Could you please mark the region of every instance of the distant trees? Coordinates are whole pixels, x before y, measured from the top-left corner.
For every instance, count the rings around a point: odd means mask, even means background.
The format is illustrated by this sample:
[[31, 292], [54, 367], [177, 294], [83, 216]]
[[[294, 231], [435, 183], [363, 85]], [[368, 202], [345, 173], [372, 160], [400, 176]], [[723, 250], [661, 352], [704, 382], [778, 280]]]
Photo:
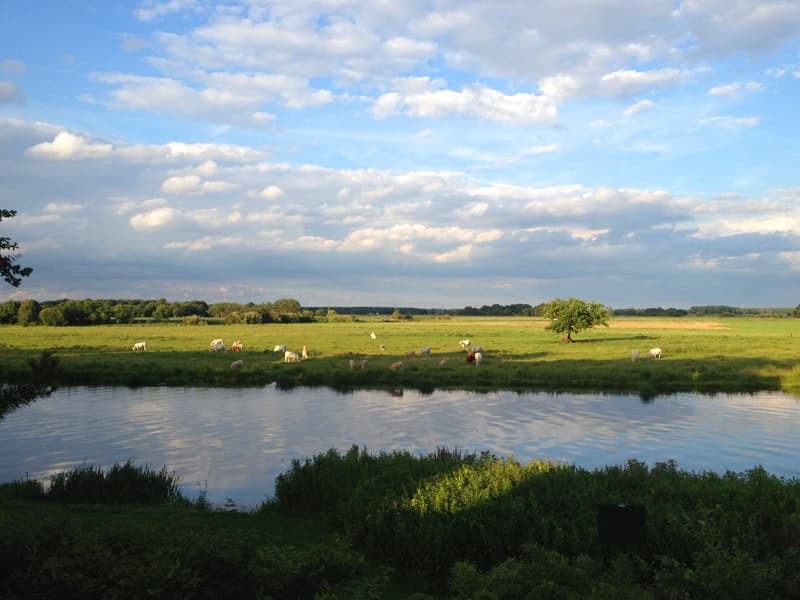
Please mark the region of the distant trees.
[[[23, 267], [16, 262], [22, 256], [18, 253], [19, 245], [10, 238], [6, 237], [0, 237], [0, 275], [6, 282], [14, 287], [19, 287], [23, 277], [29, 277], [33, 270], [31, 267]], [[12, 210], [0, 209], [0, 223], [4, 219], [8, 219], [12, 218], [16, 215], [16, 211]]]
[[17, 320], [20, 325], [26, 325], [35, 324], [39, 317], [40, 306], [38, 302], [29, 298], [28, 300], [24, 300], [20, 303], [17, 315]]
[[566, 342], [573, 342], [572, 334], [599, 325], [608, 326], [608, 321], [610, 310], [600, 303], [594, 302], [588, 302], [574, 298], [563, 300], [558, 298], [551, 301], [544, 306], [543, 316], [552, 322], [545, 328], [558, 333], [566, 334], [563, 339]]

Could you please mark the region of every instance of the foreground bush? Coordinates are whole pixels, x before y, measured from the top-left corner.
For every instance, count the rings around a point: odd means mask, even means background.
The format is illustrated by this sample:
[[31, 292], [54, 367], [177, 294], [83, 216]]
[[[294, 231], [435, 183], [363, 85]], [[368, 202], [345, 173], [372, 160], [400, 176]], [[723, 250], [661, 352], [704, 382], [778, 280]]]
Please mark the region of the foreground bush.
[[[647, 595], [701, 598], [800, 597], [800, 482], [773, 477], [760, 468], [737, 474], [691, 473], [680, 471], [672, 461], [651, 467], [636, 461], [591, 472], [577, 467], [535, 462], [528, 465], [484, 454], [479, 457], [445, 454], [415, 459], [399, 453], [370, 457], [354, 448], [344, 456], [332, 451], [287, 471], [276, 490], [276, 505], [292, 508], [296, 490], [303, 489], [311, 498], [327, 496], [330, 481], [338, 491], [324, 501], [305, 503], [305, 510], [332, 511], [351, 540], [372, 559], [437, 577], [452, 573], [452, 589], [458, 597], [500, 598], [521, 596], [499, 593], [497, 579], [522, 577], [528, 583], [520, 588], [523, 597], [568, 597], [572, 594], [600, 594], [597, 572], [617, 573], [604, 584], [609, 597]], [[621, 547], [611, 545], [598, 538], [598, 505], [619, 503], [645, 505], [647, 513], [645, 544]], [[539, 578], [535, 562], [545, 560], [563, 565], [564, 577]], [[415, 460], [430, 471], [410, 486], [410, 474], [416, 471], [407, 462]], [[370, 465], [383, 463], [382, 477]]]

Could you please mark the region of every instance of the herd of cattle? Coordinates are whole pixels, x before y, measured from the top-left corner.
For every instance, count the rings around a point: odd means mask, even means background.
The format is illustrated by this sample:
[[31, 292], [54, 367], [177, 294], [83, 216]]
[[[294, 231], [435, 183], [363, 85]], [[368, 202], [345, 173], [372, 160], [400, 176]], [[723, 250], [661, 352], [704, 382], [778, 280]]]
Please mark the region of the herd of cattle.
[[[466, 352], [466, 363], [472, 365], [479, 366], [483, 363], [484, 353], [482, 346], [472, 344], [471, 340], [466, 339], [458, 342], [461, 349]], [[273, 352], [278, 353], [283, 352], [283, 363], [292, 363], [301, 361], [309, 358], [308, 348], [304, 344], [300, 353], [288, 350], [285, 344], [279, 344], [274, 347]], [[244, 349], [244, 344], [238, 340], [227, 346], [221, 337], [210, 341], [210, 352], [238, 352]], [[418, 356], [430, 356], [432, 350], [428, 345], [420, 349], [419, 353], [411, 351], [405, 353], [406, 359], [412, 359]], [[657, 347], [649, 350], [646, 355], [649, 359], [662, 359], [662, 349]], [[144, 340], [133, 344], [132, 352], [147, 351], [147, 344]], [[400, 360], [389, 365], [391, 371], [398, 372], [404, 368], [404, 361]], [[236, 370], [243, 368], [244, 361], [240, 359], [232, 362], [230, 368]], [[640, 357], [639, 349], [633, 349], [631, 353], [631, 360], [636, 363]], [[440, 369], [444, 367], [448, 359], [444, 358], [437, 363]], [[368, 361], [364, 359], [359, 362], [361, 369], [367, 368]], [[350, 369], [354, 369], [357, 361], [350, 359], [349, 364]], [[377, 335], [372, 331], [369, 336], [373, 341], [377, 339]], [[382, 343], [379, 350], [384, 351], [385, 347]]]

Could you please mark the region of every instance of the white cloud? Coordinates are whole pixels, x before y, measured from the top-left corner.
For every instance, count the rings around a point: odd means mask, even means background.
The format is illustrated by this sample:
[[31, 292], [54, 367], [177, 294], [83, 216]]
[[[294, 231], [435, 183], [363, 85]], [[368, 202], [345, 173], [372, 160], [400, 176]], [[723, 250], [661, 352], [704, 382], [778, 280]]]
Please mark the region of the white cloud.
[[267, 200], [276, 200], [280, 198], [285, 195], [284, 191], [280, 187], [273, 185], [271, 185], [264, 188], [259, 194], [260, 197]]
[[82, 136], [63, 131], [56, 135], [52, 142], [42, 142], [28, 149], [27, 154], [39, 158], [62, 160], [72, 160], [100, 158], [109, 156], [112, 152], [112, 145], [107, 143], [93, 142]]
[[624, 111], [624, 115], [629, 116], [638, 114], [649, 111], [654, 105], [653, 101], [647, 100], [642, 100], [630, 106]]
[[142, 230], [149, 231], [161, 229], [175, 221], [179, 214], [179, 211], [169, 207], [158, 208], [146, 213], [140, 213], [133, 216], [129, 219], [130, 226], [137, 230]]
[[143, 7], [133, 12], [137, 18], [143, 21], [148, 21], [179, 11], [194, 7], [196, 4], [196, 0], [170, 0], [166, 1], [156, 0], [144, 0]]
[[709, 89], [708, 94], [712, 96], [733, 95], [740, 93], [742, 90], [751, 91], [761, 90], [763, 88], [762, 84], [753, 81], [744, 83], [736, 82], [727, 85], [715, 86]]
[[709, 118], [703, 119], [699, 122], [699, 126], [716, 125], [728, 129], [739, 129], [745, 127], [754, 127], [760, 125], [760, 118], [756, 117], [743, 117], [721, 116], [713, 116]]
[[49, 202], [44, 208], [44, 212], [51, 213], [64, 213], [75, 212], [80, 210], [84, 207], [80, 204], [74, 203], [59, 203]]
[[237, 189], [240, 185], [221, 181], [204, 181], [197, 175], [187, 175], [183, 176], [171, 176], [162, 183], [161, 190], [166, 193], [175, 194], [195, 194], [216, 193], [230, 191]]
[[449, 90], [440, 90], [409, 94], [390, 92], [379, 97], [373, 105], [373, 114], [377, 119], [386, 118], [398, 114], [427, 118], [437, 118], [455, 116], [474, 117], [507, 124], [538, 123], [554, 124], [558, 118], [555, 104], [545, 96], [526, 93], [520, 93], [509, 95], [480, 85], [476, 85], [459, 91]]
[[12, 81], [0, 81], [0, 104], [15, 102], [21, 99], [21, 94], [16, 83]]
[[210, 208], [192, 211], [186, 214], [187, 217], [197, 223], [206, 227], [214, 228], [226, 225], [233, 225], [238, 223], [242, 220], [242, 216], [240, 212], [235, 210], [227, 214], [222, 213], [218, 208]]
[[14, 59], [5, 59], [0, 62], [0, 71], [5, 71], [15, 73], [24, 73], [26, 69], [25, 63], [22, 61]]

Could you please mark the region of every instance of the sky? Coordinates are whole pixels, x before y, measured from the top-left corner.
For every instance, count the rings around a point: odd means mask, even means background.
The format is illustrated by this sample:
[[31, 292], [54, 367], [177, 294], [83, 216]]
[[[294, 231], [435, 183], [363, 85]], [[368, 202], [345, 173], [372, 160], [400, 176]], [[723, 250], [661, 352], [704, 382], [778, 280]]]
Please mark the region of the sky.
[[212, 1], [204, 0], [0, 0], [0, 208], [18, 211], [0, 230], [21, 245], [21, 264], [35, 269], [19, 288], [0, 285], [0, 299], [109, 298], [265, 302], [294, 297], [305, 306], [408, 306], [438, 308], [541, 302], [574, 296], [618, 308], [722, 304], [746, 307], [794, 307], [800, 299], [800, 0], [369, 0]]

